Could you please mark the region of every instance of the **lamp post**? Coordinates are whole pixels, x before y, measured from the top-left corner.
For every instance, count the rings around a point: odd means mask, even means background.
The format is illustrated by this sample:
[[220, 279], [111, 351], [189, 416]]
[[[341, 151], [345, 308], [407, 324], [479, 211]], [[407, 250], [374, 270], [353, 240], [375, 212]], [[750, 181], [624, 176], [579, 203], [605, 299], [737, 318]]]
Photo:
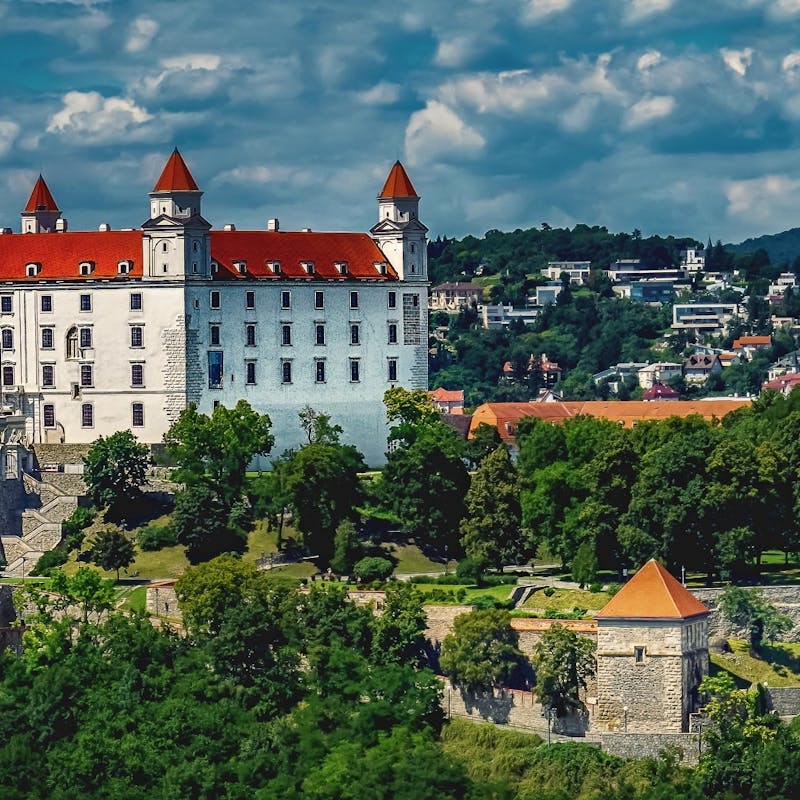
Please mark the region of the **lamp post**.
[[547, 744], [550, 745], [551, 743], [551, 732], [552, 710], [553, 712], [552, 706], [547, 706], [545, 711], [543, 715], [546, 716], [547, 722]]
[[623, 705], [623, 727], [624, 733], [627, 733], [627, 726], [628, 708], [626, 704], [624, 707]]

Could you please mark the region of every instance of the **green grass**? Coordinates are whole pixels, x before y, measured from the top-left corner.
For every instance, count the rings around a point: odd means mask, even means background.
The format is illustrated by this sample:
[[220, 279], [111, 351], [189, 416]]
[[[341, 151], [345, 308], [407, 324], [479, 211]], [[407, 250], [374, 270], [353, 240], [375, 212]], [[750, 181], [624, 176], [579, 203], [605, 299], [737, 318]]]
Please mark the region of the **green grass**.
[[123, 589], [120, 594], [124, 599], [121, 605], [121, 608], [132, 611], [143, 612], [146, 610], [146, 593], [147, 587], [143, 585], [130, 588]]
[[[381, 544], [381, 548], [391, 560], [396, 561], [395, 573], [405, 573], [428, 572], [434, 573], [445, 571], [445, 566], [443, 562], [433, 561], [423, 554], [419, 547], [413, 544], [389, 542]], [[456, 562], [451, 560], [450, 569], [454, 570]]]
[[[415, 584], [415, 588], [419, 590], [426, 598], [437, 590], [449, 596], [447, 600], [435, 599], [435, 603], [469, 604], [481, 597], [490, 597], [499, 601], [504, 601], [508, 600], [514, 587], [509, 585], [479, 588], [473, 584], [453, 585]], [[461, 600], [457, 599], [456, 594], [462, 587], [465, 591], [465, 597]]]
[[749, 643], [741, 640], [729, 640], [733, 652], [720, 654], [711, 652], [710, 659], [717, 671], [724, 670], [732, 675], [739, 686], [746, 687], [753, 683], [767, 683], [771, 686], [800, 686], [800, 644], [792, 643], [781, 643], [763, 647], [761, 652], [758, 656], [750, 652]]
[[313, 574], [317, 573], [317, 568], [315, 564], [308, 562], [300, 562], [289, 564], [271, 569], [265, 572], [268, 577], [277, 577], [279, 576], [297, 578], [308, 578]]
[[610, 595], [605, 592], [591, 592], [586, 590], [572, 589], [554, 589], [553, 594], [548, 597], [543, 590], [538, 590], [532, 594], [524, 604], [523, 608], [530, 611], [557, 612], [569, 612], [576, 608], [586, 609], [588, 611], [595, 611], [601, 609], [610, 599]]

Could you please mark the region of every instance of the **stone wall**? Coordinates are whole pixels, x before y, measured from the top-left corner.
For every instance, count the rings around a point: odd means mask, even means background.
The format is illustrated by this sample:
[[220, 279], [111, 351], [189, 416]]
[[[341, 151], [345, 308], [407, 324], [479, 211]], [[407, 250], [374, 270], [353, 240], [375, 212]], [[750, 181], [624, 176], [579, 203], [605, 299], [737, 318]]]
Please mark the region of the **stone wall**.
[[40, 469], [43, 465], [56, 464], [82, 464], [91, 444], [87, 443], [70, 444], [64, 443], [52, 443], [48, 444], [38, 443], [33, 446], [36, 457], [37, 464]]
[[41, 473], [41, 488], [43, 501], [48, 502], [45, 498], [46, 487], [54, 487], [59, 493], [70, 496], [83, 496], [86, 492], [86, 486], [82, 476], [80, 474], [66, 473], [46, 473]]
[[151, 615], [173, 619], [181, 619], [182, 615], [178, 603], [177, 596], [175, 590], [175, 581], [165, 581], [149, 585], [146, 592], [146, 612]]
[[25, 493], [20, 481], [0, 479], [0, 534], [9, 535], [19, 535], [21, 531], [20, 513], [25, 506]]
[[800, 687], [769, 687], [768, 692], [772, 708], [779, 716], [790, 718], [800, 715]]
[[615, 732], [615, 733], [600, 733], [600, 741], [603, 751], [615, 756], [628, 759], [657, 758], [663, 751], [668, 750], [676, 753], [681, 763], [691, 767], [698, 763], [701, 743], [697, 734], [683, 733], [633, 733]]

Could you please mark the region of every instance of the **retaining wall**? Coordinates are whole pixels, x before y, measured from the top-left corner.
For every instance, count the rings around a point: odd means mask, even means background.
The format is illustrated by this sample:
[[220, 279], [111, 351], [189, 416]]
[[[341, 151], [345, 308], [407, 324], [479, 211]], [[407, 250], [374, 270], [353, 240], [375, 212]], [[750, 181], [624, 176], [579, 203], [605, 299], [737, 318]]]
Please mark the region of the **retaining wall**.
[[697, 734], [683, 733], [633, 733], [616, 732], [600, 734], [600, 741], [602, 749], [609, 754], [628, 759], [657, 758], [664, 750], [670, 750], [676, 753], [680, 762], [685, 765], [692, 766], [697, 765], [700, 753], [701, 741]]

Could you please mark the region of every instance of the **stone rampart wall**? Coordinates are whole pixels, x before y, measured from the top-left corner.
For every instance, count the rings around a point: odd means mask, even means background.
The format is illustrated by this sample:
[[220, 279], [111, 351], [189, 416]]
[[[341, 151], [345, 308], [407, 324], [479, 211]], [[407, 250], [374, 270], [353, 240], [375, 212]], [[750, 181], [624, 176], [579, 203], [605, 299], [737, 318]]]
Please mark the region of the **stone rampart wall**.
[[45, 465], [54, 464], [82, 464], [91, 444], [87, 443], [51, 443], [47, 444], [42, 443], [34, 445], [34, 450], [39, 468]]
[[698, 735], [687, 733], [631, 733], [617, 732], [600, 734], [600, 740], [602, 749], [609, 754], [628, 759], [657, 758], [664, 750], [669, 750], [677, 754], [681, 763], [690, 766], [696, 765], [698, 761], [700, 743]]
[[6, 480], [0, 479], [0, 534], [17, 535], [21, 532], [20, 521], [20, 514], [25, 505], [25, 494], [20, 481], [16, 480]]
[[794, 717], [800, 715], [800, 687], [769, 687], [768, 691], [772, 707], [777, 714], [782, 717]]
[[177, 598], [174, 582], [170, 581], [169, 582], [159, 583], [148, 586], [146, 593], [146, 609], [147, 613], [152, 615], [174, 619], [181, 619], [182, 617]]
[[[86, 485], [81, 475], [68, 473], [57, 473], [42, 473], [42, 485], [54, 487], [64, 494], [72, 496], [83, 496], [86, 492]], [[46, 502], [43, 487], [42, 498]]]

